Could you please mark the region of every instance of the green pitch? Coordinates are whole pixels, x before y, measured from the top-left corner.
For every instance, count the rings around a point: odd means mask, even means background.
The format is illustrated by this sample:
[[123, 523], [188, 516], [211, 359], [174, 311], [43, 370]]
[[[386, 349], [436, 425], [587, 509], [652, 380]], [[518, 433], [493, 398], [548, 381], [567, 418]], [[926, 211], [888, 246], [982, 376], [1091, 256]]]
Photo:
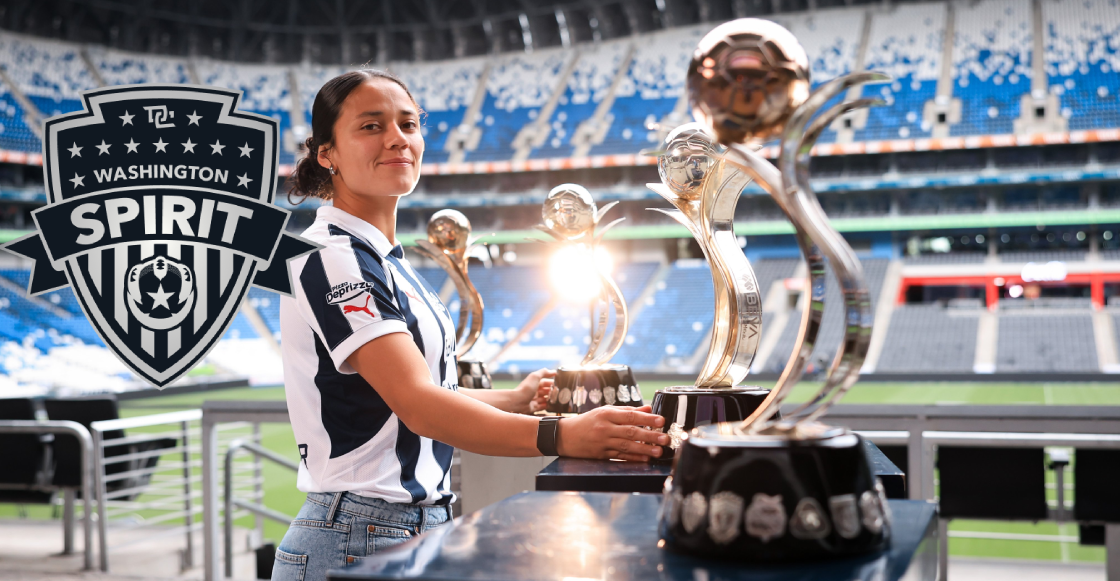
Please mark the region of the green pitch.
[[[889, 383], [865, 382], [855, 386], [844, 399], [844, 403], [897, 404], [1026, 404], [1049, 405], [1120, 405], [1120, 383], [967, 383], [959, 382]], [[987, 521], [953, 521], [950, 534], [966, 535], [950, 538], [950, 553], [955, 556], [1101, 562], [1106, 558], [1102, 547], [1082, 547], [1076, 543], [1077, 525], [1040, 524]], [[122, 402], [122, 415], [126, 417], [199, 407], [205, 399], [260, 400], [283, 399], [283, 387], [233, 389], [194, 394], [160, 396]], [[295, 489], [295, 474], [264, 461], [265, 505], [286, 515], [296, 515], [306, 495]], [[285, 424], [263, 424], [262, 429], [263, 445], [294, 460], [299, 460], [291, 427]], [[43, 506], [20, 507], [0, 504], [0, 518], [52, 518], [52, 508]], [[966, 536], [982, 536], [986, 533], [1071, 537], [1070, 542], [1059, 542], [970, 538]], [[789, 398], [793, 401], [805, 401], [820, 385], [806, 382], [798, 386]], [[283, 536], [286, 526], [265, 520], [265, 538], [277, 541]], [[670, 386], [669, 382], [646, 381], [641, 387], [648, 402], [658, 388]], [[515, 382], [498, 382], [494, 387], [504, 390], [513, 387]], [[252, 526], [247, 517], [238, 522], [242, 526]], [[1053, 489], [1047, 491], [1051, 499], [1057, 498]], [[763, 383], [762, 388], [773, 384]]]

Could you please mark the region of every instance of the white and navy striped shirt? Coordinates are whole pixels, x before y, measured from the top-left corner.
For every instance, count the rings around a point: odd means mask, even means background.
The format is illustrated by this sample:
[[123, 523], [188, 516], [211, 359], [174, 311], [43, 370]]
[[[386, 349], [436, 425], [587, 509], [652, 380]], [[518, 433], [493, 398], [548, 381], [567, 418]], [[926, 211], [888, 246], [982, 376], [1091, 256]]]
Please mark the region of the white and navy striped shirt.
[[[345, 361], [357, 349], [375, 338], [391, 333], [408, 333], [426, 359], [433, 382], [450, 390], [458, 390], [455, 356], [455, 326], [437, 294], [409, 265], [400, 246], [395, 246], [373, 225], [339, 209], [327, 206], [318, 209], [315, 223], [301, 235], [325, 247], [290, 263], [296, 298], [282, 298], [280, 313], [286, 396], [293, 430], [302, 456], [296, 486], [303, 492], [349, 492], [397, 503], [444, 505], [454, 501], [449, 486], [453, 447], [412, 433], [366, 381]], [[396, 371], [390, 367], [382, 371], [392, 379]]]

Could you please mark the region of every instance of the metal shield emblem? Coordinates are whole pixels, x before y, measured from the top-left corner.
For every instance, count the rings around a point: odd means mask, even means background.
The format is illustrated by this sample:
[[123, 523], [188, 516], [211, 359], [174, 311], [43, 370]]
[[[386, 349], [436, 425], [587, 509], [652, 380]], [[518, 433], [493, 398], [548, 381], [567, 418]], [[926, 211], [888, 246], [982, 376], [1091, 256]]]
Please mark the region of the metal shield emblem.
[[625, 385], [620, 385], [617, 392], [617, 397], [619, 402], [626, 403], [630, 402], [630, 396], [629, 391]]
[[708, 529], [709, 535], [717, 544], [728, 544], [738, 537], [743, 513], [744, 502], [743, 498], [731, 491], [723, 491], [713, 495], [710, 501]]
[[32, 213], [39, 231], [7, 244], [5, 249], [35, 260], [29, 291], [33, 295], [72, 285], [84, 312], [106, 345], [135, 373], [161, 388], [184, 374], [216, 344], [236, 316], [250, 284], [288, 294], [292, 293], [287, 261], [318, 247], [284, 231], [289, 212], [273, 205], [277, 179], [278, 122], [272, 119], [235, 110], [240, 92], [208, 87], [144, 85], [100, 89], [83, 94], [85, 110], [48, 119], [44, 128], [44, 165], [48, 204]]
[[884, 516], [879, 499], [876, 493], [872, 491], [865, 491], [860, 495], [859, 502], [859, 507], [861, 514], [861, 521], [864, 527], [873, 534], [878, 534], [882, 531], [884, 524]]
[[[638, 388], [638, 386], [634, 385], [630, 387], [630, 398], [632, 402], [642, 402], [642, 397]], [[623, 385], [623, 390], [625, 387]]]
[[563, 405], [568, 404], [571, 400], [572, 394], [570, 388], [563, 388], [559, 393], [559, 403]]
[[854, 494], [848, 494], [830, 497], [829, 502], [830, 510], [835, 528], [839, 535], [844, 538], [849, 539], [855, 538], [860, 533], [860, 523], [856, 498]]
[[807, 497], [800, 500], [789, 523], [790, 533], [796, 538], [806, 540], [812, 540], [824, 538], [830, 533], [831, 527], [820, 503], [815, 498]]
[[592, 389], [589, 393], [588, 397], [593, 404], [599, 404], [602, 399], [602, 391], [598, 389]]
[[669, 446], [671, 450], [676, 450], [680, 448], [686, 434], [681, 425], [681, 424], [675, 422], [670, 425], [667, 434], [670, 438], [670, 442]]
[[787, 514], [783, 504], [781, 495], [767, 495], [763, 493], [756, 493], [753, 497], [750, 505], [747, 509], [745, 517], [747, 534], [760, 539], [764, 544], [773, 538], [781, 537], [786, 529]]
[[616, 401], [616, 392], [614, 387], [607, 386], [603, 390], [603, 398], [607, 405], [614, 405]]
[[693, 492], [684, 498], [681, 509], [681, 517], [682, 525], [687, 533], [692, 533], [697, 531], [704, 522], [707, 511], [707, 498], [700, 492]]

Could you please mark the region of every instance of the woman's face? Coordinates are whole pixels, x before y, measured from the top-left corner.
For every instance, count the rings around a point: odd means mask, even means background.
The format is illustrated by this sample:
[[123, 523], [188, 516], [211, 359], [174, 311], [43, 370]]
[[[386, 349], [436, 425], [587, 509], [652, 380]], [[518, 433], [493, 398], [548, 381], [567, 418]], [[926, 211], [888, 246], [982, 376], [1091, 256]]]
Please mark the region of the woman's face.
[[424, 142], [420, 127], [418, 108], [403, 88], [389, 79], [370, 79], [355, 88], [345, 100], [334, 126], [334, 139], [328, 148], [319, 148], [318, 163], [327, 169], [333, 164], [337, 174], [331, 177], [335, 193], [351, 193], [359, 197], [399, 196], [411, 193], [418, 181], [424, 148]]

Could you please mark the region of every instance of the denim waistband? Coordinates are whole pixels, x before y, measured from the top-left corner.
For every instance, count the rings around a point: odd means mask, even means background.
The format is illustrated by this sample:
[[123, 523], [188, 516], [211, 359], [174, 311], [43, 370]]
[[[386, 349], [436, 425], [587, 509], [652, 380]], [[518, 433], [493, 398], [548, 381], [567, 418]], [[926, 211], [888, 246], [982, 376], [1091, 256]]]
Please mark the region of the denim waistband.
[[452, 519], [451, 506], [423, 506], [414, 504], [392, 503], [381, 499], [361, 496], [351, 492], [333, 493], [312, 492], [307, 494], [307, 500], [350, 514], [408, 525], [437, 525]]

